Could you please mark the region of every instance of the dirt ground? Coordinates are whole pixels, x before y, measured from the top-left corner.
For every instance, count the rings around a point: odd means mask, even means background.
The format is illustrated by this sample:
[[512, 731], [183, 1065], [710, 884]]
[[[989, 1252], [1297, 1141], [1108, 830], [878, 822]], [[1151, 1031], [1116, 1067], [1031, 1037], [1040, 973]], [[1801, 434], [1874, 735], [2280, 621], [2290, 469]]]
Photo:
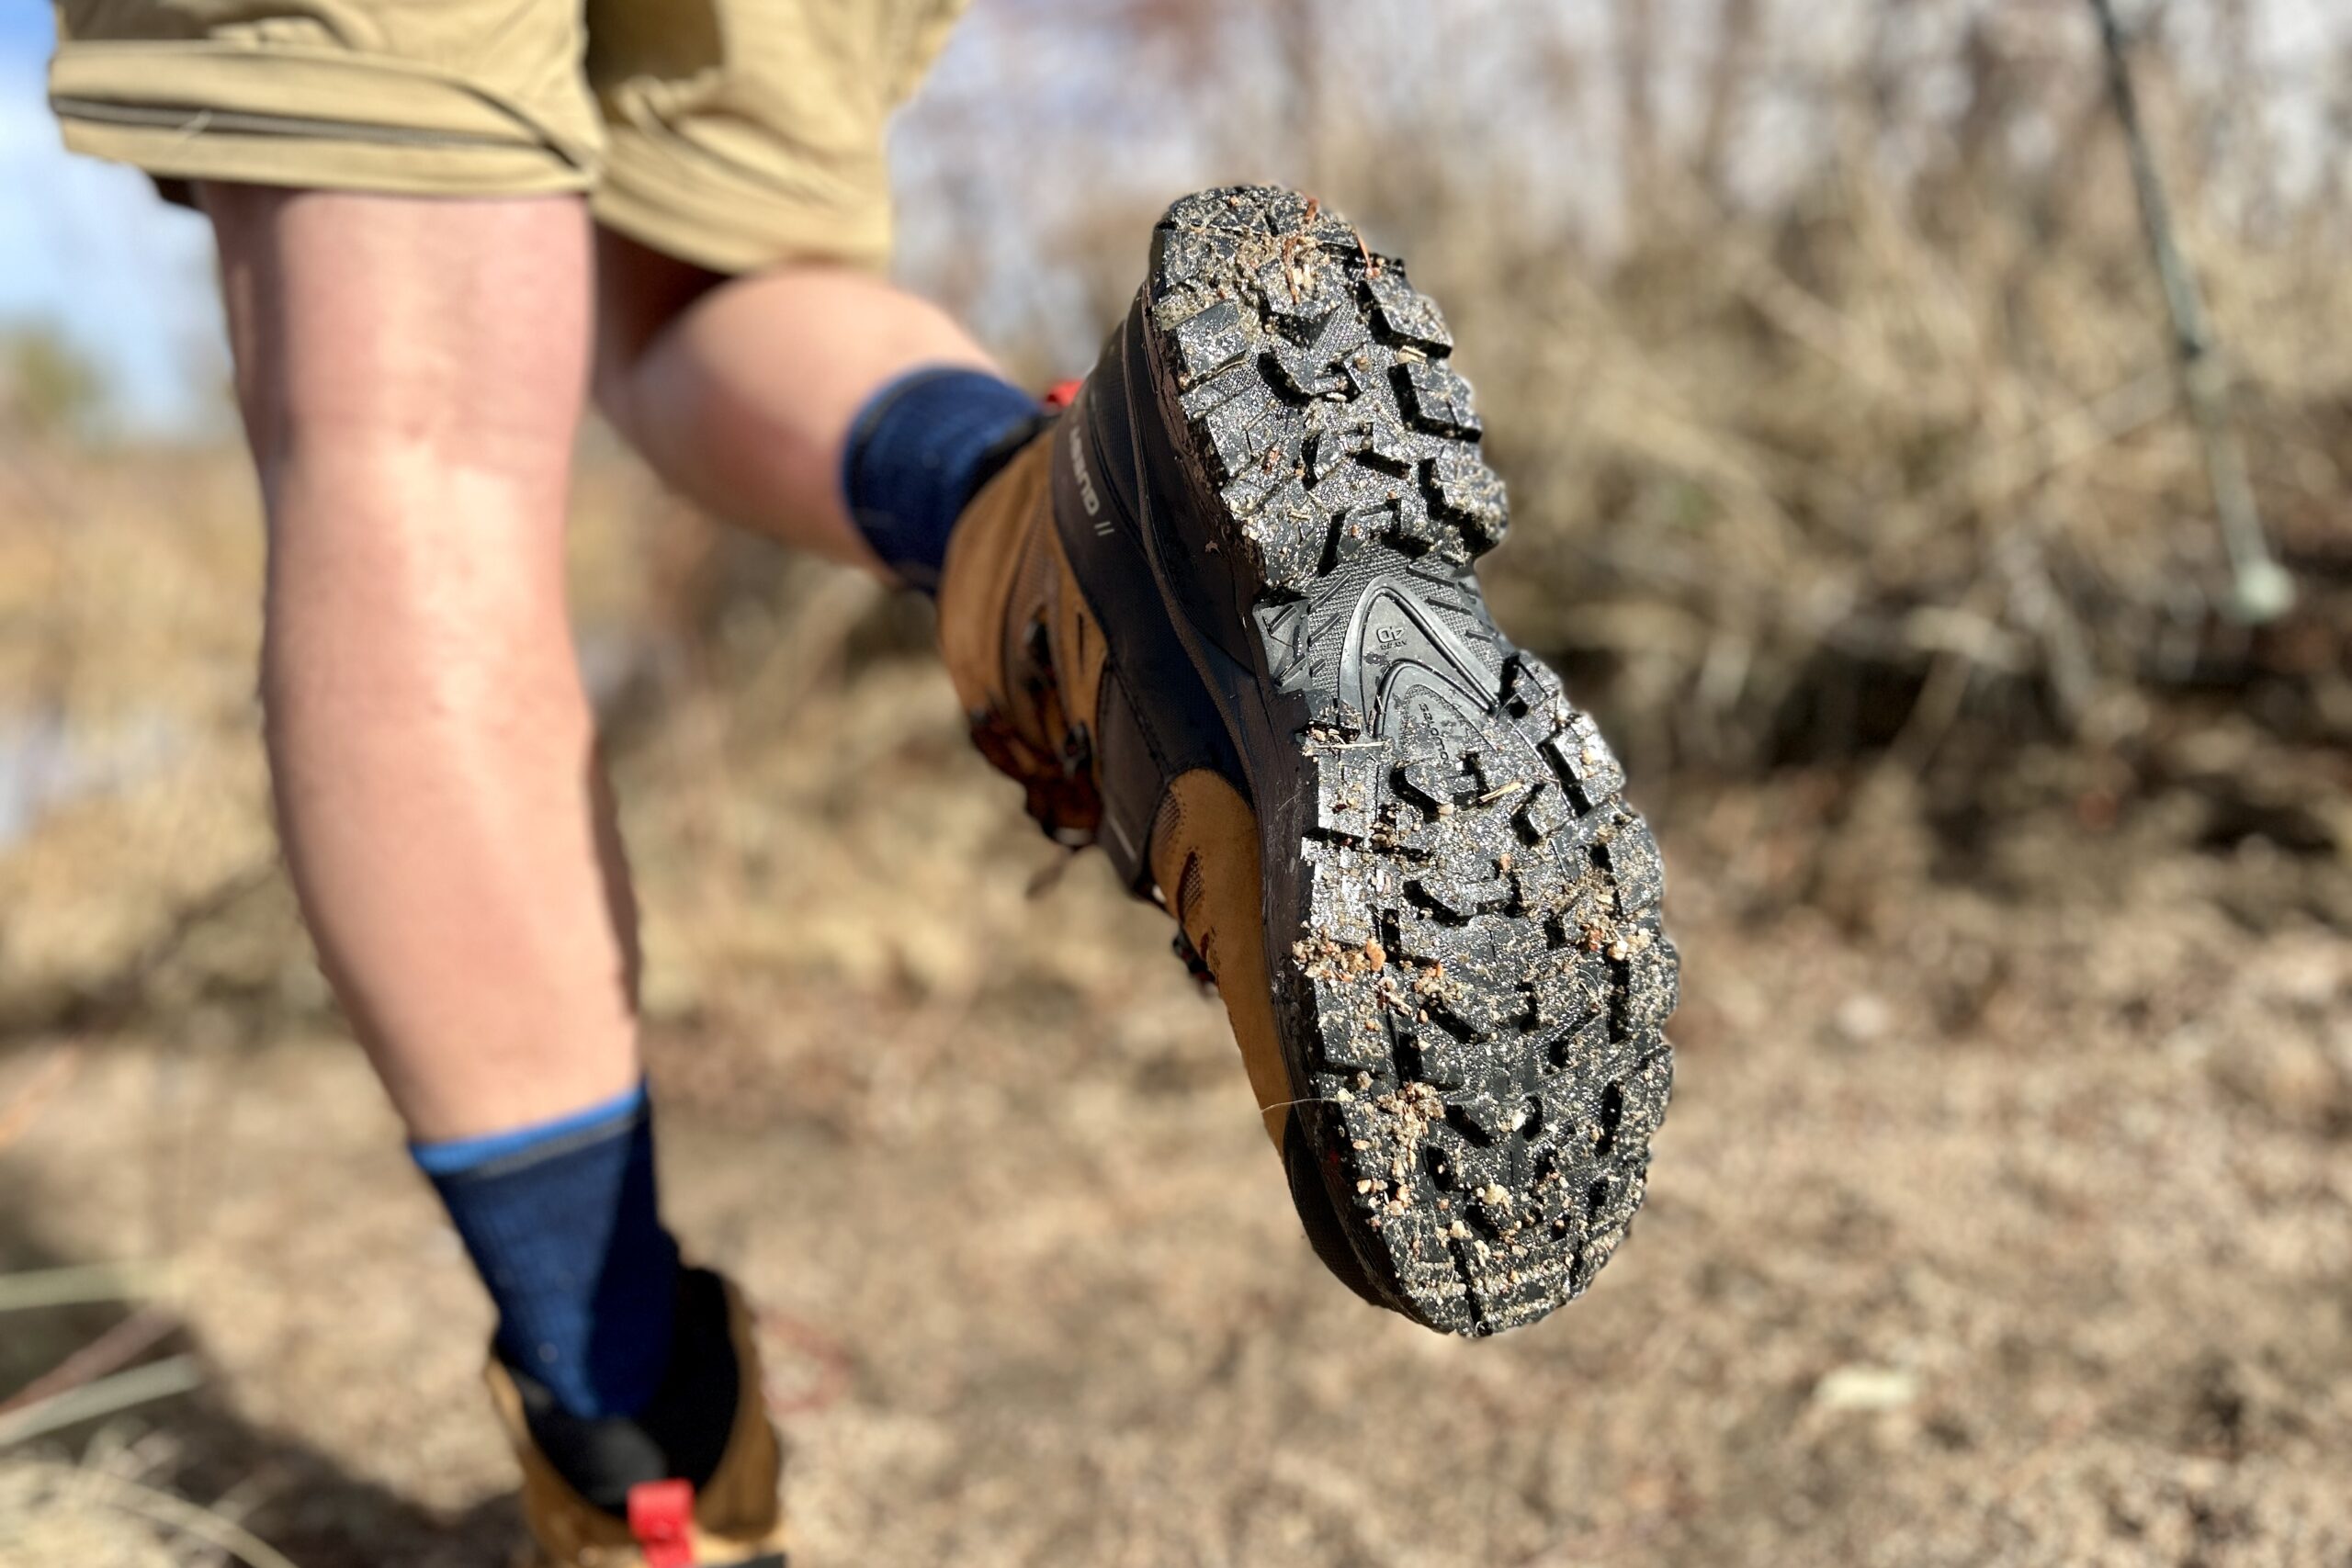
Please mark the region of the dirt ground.
[[[1216, 1008], [1184, 979], [1157, 914], [1120, 900], [1097, 860], [1058, 863], [960, 742], [945, 682], [922, 660], [880, 658], [832, 686], [744, 708], [762, 674], [670, 711], [620, 768], [649, 908], [648, 1008], [670, 1204], [691, 1248], [738, 1271], [763, 1303], [803, 1562], [825, 1564], [2270, 1564], [2352, 1562], [2352, 947], [2313, 915], [2245, 907], [2283, 862], [2265, 840], [2211, 853], [2185, 848], [2162, 812], [2018, 821], [1983, 847], [1976, 875], [1951, 878], [1902, 812], [1854, 818], [1826, 852], [1804, 781], [1681, 793], [1660, 812], [1686, 976], [1676, 1097], [1634, 1235], [1581, 1303], [1498, 1341], [1452, 1342], [1363, 1307], [1323, 1273], [1299, 1235]], [[77, 1033], [20, 1036], [0, 1056], [0, 1268], [165, 1258], [200, 1389], [0, 1450], [0, 1563], [217, 1562], [225, 1523], [303, 1563], [492, 1563], [514, 1543], [512, 1476], [474, 1382], [489, 1314], [360, 1062], [323, 1012], [277, 886], [260, 886], [204, 954], [151, 965], [167, 1005]], [[101, 812], [66, 810], [7, 858], [10, 891], [43, 885], [52, 941], [104, 926], [50, 870], [143, 852], [137, 791]], [[232, 745], [153, 808], [230, 863], [257, 841], [258, 768]], [[5, 1316], [12, 1386], [123, 1315], [96, 1308]], [[1831, 897], [1778, 896], [1826, 864]]]

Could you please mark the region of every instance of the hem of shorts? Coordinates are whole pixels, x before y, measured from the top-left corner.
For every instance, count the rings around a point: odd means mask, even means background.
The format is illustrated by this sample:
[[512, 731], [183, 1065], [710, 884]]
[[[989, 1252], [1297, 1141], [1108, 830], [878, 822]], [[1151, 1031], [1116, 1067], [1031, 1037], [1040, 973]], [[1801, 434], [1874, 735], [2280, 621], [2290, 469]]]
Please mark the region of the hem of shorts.
[[309, 132], [231, 130], [205, 127], [199, 111], [187, 126], [141, 125], [85, 118], [60, 107], [58, 117], [64, 144], [70, 152], [130, 165], [156, 177], [391, 195], [452, 197], [585, 194], [594, 176], [548, 151], [519, 145], [379, 140], [357, 136], [329, 137]]
[[570, 129], [510, 96], [423, 62], [361, 53], [284, 46], [245, 50], [199, 39], [167, 40], [67, 40], [49, 65], [48, 99], [72, 150], [133, 164], [162, 177], [243, 179], [270, 185], [360, 188], [413, 194], [522, 194], [585, 189], [595, 181], [602, 137], [583, 99], [583, 126]]
[[[724, 275], [738, 276], [792, 263], [830, 264], [878, 273], [888, 270], [891, 255], [890, 215], [886, 198], [878, 211], [855, 214], [786, 204], [773, 193], [746, 192], [732, 201], [660, 179], [659, 160], [641, 162], [628, 155], [622, 136], [615, 135], [601, 178], [591, 194], [591, 212], [597, 222], [670, 257]], [[660, 187], [660, 196], [648, 195], [647, 186]]]

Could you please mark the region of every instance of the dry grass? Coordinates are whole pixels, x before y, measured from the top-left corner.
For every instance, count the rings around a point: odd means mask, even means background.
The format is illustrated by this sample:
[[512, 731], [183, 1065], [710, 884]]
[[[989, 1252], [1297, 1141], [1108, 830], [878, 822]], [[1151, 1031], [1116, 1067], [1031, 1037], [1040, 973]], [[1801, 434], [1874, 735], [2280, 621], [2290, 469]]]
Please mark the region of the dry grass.
[[922, 113], [953, 131], [956, 155], [915, 164], [917, 213], [1029, 209], [1029, 121], [999, 113], [1003, 70], [1066, 85], [1088, 52], [1131, 49], [1143, 63], [1075, 107], [1057, 176], [1086, 193], [1017, 256], [1086, 257], [1078, 299], [946, 248], [921, 262], [925, 279], [1034, 343], [1057, 345], [1122, 302], [1159, 189], [1133, 194], [1133, 168], [1183, 157], [1191, 174], [1302, 182], [1412, 261], [1416, 279], [1445, 299], [1515, 502], [1515, 536], [1498, 558], [1498, 603], [1516, 637], [1575, 660], [1645, 774], [1730, 773], [1903, 743], [1905, 767], [1946, 762], [1964, 793], [2019, 735], [2086, 739], [2137, 757], [2157, 728], [2148, 710], [2212, 683], [2272, 689], [2268, 716], [2297, 739], [2346, 743], [2352, 592], [2352, 344], [2321, 326], [2352, 313], [2352, 213], [2339, 119], [2289, 130], [2295, 104], [2320, 118], [2343, 52], [2279, 66], [2256, 51], [2249, 6], [2170, 6], [2136, 56], [2185, 244], [2209, 291], [2264, 508], [2305, 592], [2293, 622], [2251, 636], [2216, 611], [2230, 591], [2197, 439], [2180, 407], [2165, 320], [2086, 6], [1995, 6], [1936, 0], [1778, 22], [1740, 0], [1666, 17], [1655, 0], [1588, 10], [1489, 0], [1444, 28], [1407, 4], [1167, 6], [1138, 0], [1072, 42], [1067, 17], [1041, 6], [1006, 18], [995, 53]]
[[295, 1568], [288, 1560], [218, 1508], [201, 1508], [140, 1478], [135, 1455], [101, 1449], [76, 1464], [22, 1459], [0, 1460], [0, 1561], [31, 1563], [69, 1562], [106, 1568], [169, 1568], [231, 1558], [252, 1568]]

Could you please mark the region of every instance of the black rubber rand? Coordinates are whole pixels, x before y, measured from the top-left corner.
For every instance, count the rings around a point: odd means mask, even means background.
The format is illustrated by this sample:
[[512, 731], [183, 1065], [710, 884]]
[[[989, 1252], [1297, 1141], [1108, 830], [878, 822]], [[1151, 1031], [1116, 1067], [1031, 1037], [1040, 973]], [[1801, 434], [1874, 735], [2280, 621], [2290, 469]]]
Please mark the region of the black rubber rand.
[[1228, 708], [1259, 813], [1268, 879], [1268, 953], [1304, 1129], [1350, 1244], [1392, 1305], [1434, 1328], [1483, 1336], [1532, 1321], [1582, 1292], [1623, 1235], [1644, 1193], [1650, 1140], [1667, 1107], [1672, 1066], [1662, 1030], [1676, 999], [1678, 959], [1658, 921], [1663, 873], [1653, 834], [1622, 799], [1623, 774], [1607, 744], [1543, 663], [1510, 645], [1489, 618], [1471, 562], [1503, 537], [1505, 489], [1479, 455], [1480, 423], [1442, 316], [1395, 259], [1372, 254], [1347, 222], [1290, 191], [1248, 186], [1186, 197], [1162, 219], [1139, 311], [1162, 452], [1182, 471], [1184, 500], [1153, 506], [1153, 568], [1203, 674]]

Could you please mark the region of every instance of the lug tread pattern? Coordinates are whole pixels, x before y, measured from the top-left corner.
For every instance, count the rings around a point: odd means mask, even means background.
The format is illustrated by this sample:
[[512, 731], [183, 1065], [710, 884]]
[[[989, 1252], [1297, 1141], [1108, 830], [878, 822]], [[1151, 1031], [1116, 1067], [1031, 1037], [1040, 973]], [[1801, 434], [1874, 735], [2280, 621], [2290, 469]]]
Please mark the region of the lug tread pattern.
[[1465, 564], [1501, 541], [1508, 513], [1503, 484], [1477, 452], [1482, 425], [1467, 382], [1446, 363], [1453, 340], [1435, 302], [1412, 288], [1402, 261], [1371, 254], [1349, 225], [1290, 193], [1214, 191], [1185, 198], [1164, 220], [1159, 265], [1152, 283], [1153, 322], [1170, 344], [1183, 411], [1206, 440], [1212, 479], [1255, 569], [1277, 591], [1303, 593], [1319, 574], [1379, 545], [1442, 563]]
[[[1165, 218], [1146, 301], [1163, 386], [1203, 487], [1221, 506], [1219, 543], [1253, 573], [1254, 618], [1272, 686], [1307, 702], [1288, 800], [1296, 838], [1263, 847], [1305, 866], [1289, 951], [1285, 1018], [1306, 1128], [1350, 1241], [1395, 1306], [1433, 1327], [1482, 1336], [1535, 1320], [1582, 1292], [1622, 1240], [1645, 1190], [1650, 1139], [1666, 1110], [1673, 1068], [1663, 1029], [1677, 995], [1678, 958], [1659, 922], [1664, 872], [1651, 831], [1623, 801], [1623, 771], [1589, 717], [1570, 705], [1552, 671], [1503, 639], [1487, 616], [1469, 564], [1505, 535], [1505, 489], [1477, 452], [1482, 426], [1442, 315], [1394, 259], [1373, 255], [1347, 224], [1292, 193], [1248, 186], [1187, 197]], [[1414, 704], [1349, 689], [1351, 660], [1363, 663], [1367, 582], [1379, 582], [1441, 629], [1455, 669], [1476, 668], [1477, 692]]]

